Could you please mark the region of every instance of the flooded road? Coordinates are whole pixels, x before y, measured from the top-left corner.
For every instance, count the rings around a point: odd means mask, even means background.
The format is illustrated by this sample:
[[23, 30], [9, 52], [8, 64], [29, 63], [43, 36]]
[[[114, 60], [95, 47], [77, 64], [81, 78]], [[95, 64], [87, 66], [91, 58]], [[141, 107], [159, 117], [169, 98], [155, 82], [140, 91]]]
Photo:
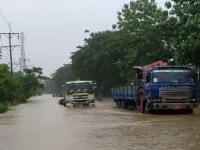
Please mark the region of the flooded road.
[[52, 95], [45, 95], [33, 98], [29, 103], [12, 108], [8, 113], [0, 115], [0, 150], [200, 150], [200, 111], [196, 110], [194, 115], [145, 115], [129, 110], [117, 109], [113, 101], [105, 100], [101, 102], [97, 102], [96, 107], [90, 108], [87, 107], [83, 108], [67, 108], [60, 106], [57, 102], [59, 98], [52, 98]]

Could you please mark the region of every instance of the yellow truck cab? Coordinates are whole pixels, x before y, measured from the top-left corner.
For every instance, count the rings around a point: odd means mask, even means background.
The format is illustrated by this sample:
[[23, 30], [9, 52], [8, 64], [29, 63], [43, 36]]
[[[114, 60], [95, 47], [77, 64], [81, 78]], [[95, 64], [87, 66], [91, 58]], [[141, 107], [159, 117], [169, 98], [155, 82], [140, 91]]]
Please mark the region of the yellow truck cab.
[[94, 83], [91, 81], [84, 81], [76, 80], [78, 81], [74, 81], [66, 82], [65, 86], [64, 84], [65, 92], [65, 96], [63, 104], [65, 107], [71, 105], [71, 106], [84, 105], [94, 105], [95, 103], [95, 96], [94, 91], [96, 83]]

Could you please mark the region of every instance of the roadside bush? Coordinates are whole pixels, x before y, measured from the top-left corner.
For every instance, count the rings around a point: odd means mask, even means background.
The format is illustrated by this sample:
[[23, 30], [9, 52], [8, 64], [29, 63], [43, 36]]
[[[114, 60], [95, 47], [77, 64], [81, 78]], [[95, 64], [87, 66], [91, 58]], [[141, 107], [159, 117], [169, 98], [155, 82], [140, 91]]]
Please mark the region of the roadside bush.
[[3, 113], [8, 111], [8, 105], [6, 103], [2, 104], [0, 102], [0, 113]]
[[0, 113], [6, 112], [8, 110], [8, 106], [10, 105], [14, 105], [26, 102], [30, 97], [34, 95], [34, 94], [38, 89], [42, 89], [44, 87], [41, 83], [41, 80], [45, 80], [48, 78], [43, 76], [42, 75], [42, 69], [40, 68], [33, 67], [32, 69], [28, 69], [24, 70], [25, 74], [24, 74], [21, 72], [16, 73], [13, 75], [10, 74], [8, 65], [4, 64], [0, 64]]

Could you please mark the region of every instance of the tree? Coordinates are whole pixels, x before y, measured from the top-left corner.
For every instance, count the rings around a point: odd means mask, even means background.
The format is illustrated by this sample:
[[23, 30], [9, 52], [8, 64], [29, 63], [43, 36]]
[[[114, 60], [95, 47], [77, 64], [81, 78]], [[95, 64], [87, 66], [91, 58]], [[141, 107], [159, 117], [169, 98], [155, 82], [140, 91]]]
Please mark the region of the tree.
[[[117, 23], [112, 25], [113, 29], [94, 33], [95, 32], [90, 33], [90, 37], [85, 39], [83, 46], [77, 46], [77, 51], [73, 53], [71, 57], [72, 61], [71, 68], [74, 76], [79, 76], [81, 79], [96, 80], [98, 85], [98, 90], [106, 94], [110, 93], [110, 86], [129, 84], [132, 80], [132, 67], [136, 65], [142, 66], [159, 60], [167, 61], [168, 59], [173, 57], [178, 63], [187, 65], [190, 63], [196, 66], [200, 66], [200, 61], [198, 57], [199, 45], [199, 31], [198, 33], [199, 25], [199, 10], [198, 8], [200, 1], [188, 0], [184, 1], [180, 0], [171, 0], [175, 3], [167, 2], [165, 7], [169, 10], [164, 10], [158, 7], [154, 0], [136, 0], [124, 5], [121, 11], [117, 11], [118, 19]], [[89, 33], [89, 30], [85, 30], [85, 33]], [[56, 77], [58, 82], [59, 77]]]
[[132, 1], [128, 4], [125, 4], [121, 12], [118, 12], [118, 22], [112, 26], [115, 31], [108, 31], [110, 30], [95, 33], [91, 32], [90, 37], [84, 40], [85, 44], [82, 46], [77, 46], [78, 50], [71, 56], [72, 62], [72, 68], [75, 74], [75, 75], [79, 76], [84, 79], [92, 79], [97, 81], [99, 90], [105, 93], [109, 92], [110, 87], [117, 85], [122, 85], [131, 82], [132, 78], [132, 67], [135, 65], [145, 65], [154, 61], [161, 60], [165, 59], [172, 55], [170, 50], [171, 46], [171, 36], [169, 36], [168, 32], [165, 32], [166, 22], [168, 19], [168, 12], [158, 8], [156, 4], [153, 0], [150, 2], [147, 0], [138, 0], [136, 1]]
[[[56, 87], [55, 86], [54, 90], [56, 89], [58, 91], [62, 90], [62, 86], [66, 81], [75, 80], [76, 78], [73, 73], [71, 66], [71, 64], [67, 64], [59, 68], [55, 71], [56, 72], [52, 74], [51, 81], [53, 81], [54, 82]], [[52, 82], [51, 84], [53, 84]]]
[[51, 79], [47, 80], [46, 80], [44, 84], [44, 88], [43, 93], [46, 94], [52, 93], [56, 91], [56, 87], [55, 82]]
[[4, 64], [0, 64], [0, 108], [0, 112], [4, 112], [8, 110], [8, 105], [6, 104], [15, 104], [25, 102], [32, 96], [34, 95], [36, 91], [43, 88], [43, 84], [41, 83], [40, 82], [41, 79], [46, 81], [47, 77], [42, 76], [42, 70], [41, 68], [37, 68], [35, 67], [31, 69], [26, 69], [25, 71], [25, 75], [21, 72], [14, 73], [13, 77], [12, 75], [11, 77], [8, 65]]
[[118, 12], [118, 21], [114, 28], [117, 28], [121, 32], [121, 36], [124, 37], [123, 44], [121, 47], [126, 53], [124, 60], [120, 62], [121, 70], [121, 75], [128, 78], [129, 82], [131, 80], [131, 76], [132, 72], [131, 68], [135, 65], [139, 65], [142, 66], [155, 61], [159, 60], [163, 60], [170, 56], [171, 56], [170, 47], [170, 39], [168, 35], [163, 31], [165, 30], [163, 25], [168, 18], [168, 14], [160, 8], [159, 9], [155, 1], [142, 0], [135, 1], [131, 1], [129, 4], [125, 4], [121, 12]]
[[92, 80], [96, 81], [98, 86], [98, 90], [105, 93], [109, 93], [110, 87], [114, 84], [118, 85], [126, 83], [125, 79], [120, 76], [119, 60], [124, 57], [124, 53], [122, 49], [116, 49], [120, 46], [121, 42], [119, 39], [119, 32], [117, 31], [110, 31], [106, 31], [94, 33], [91, 33], [89, 38], [85, 39], [85, 44], [81, 47], [79, 47], [79, 50], [74, 53], [71, 58], [72, 60], [72, 68], [76, 76], [79, 76], [81, 79], [86, 80]]
[[199, 17], [200, 9], [199, 10], [200, 1], [198, 0], [173, 0], [171, 1], [174, 2], [173, 6], [169, 0], [166, 4], [166, 7], [172, 10], [169, 10], [170, 14], [171, 27], [172, 29], [173, 27], [173, 51], [176, 61], [181, 64], [186, 65], [191, 64], [195, 66], [199, 66], [200, 65], [200, 61], [198, 53], [200, 52], [200, 46], [199, 39], [200, 41], [199, 30], [199, 25], [200, 21]]

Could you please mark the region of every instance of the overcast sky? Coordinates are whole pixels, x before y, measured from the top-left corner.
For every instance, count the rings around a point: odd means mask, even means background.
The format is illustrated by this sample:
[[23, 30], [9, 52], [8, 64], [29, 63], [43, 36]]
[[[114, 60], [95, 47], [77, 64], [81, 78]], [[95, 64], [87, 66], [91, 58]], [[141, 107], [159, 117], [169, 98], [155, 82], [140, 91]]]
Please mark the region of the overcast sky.
[[[117, 19], [117, 14], [116, 12], [122, 8], [123, 4], [128, 2], [131, 0], [0, 0], [0, 10], [4, 15], [8, 22], [12, 22], [12, 29], [16, 32], [20, 32], [24, 31], [25, 35], [25, 43], [26, 57], [30, 59], [32, 65], [42, 67], [43, 69], [44, 75], [50, 76], [56, 69], [65, 64], [70, 62], [70, 58], [71, 52], [75, 51], [77, 46], [83, 44], [83, 39], [87, 36], [84, 32], [85, 28], [91, 31], [99, 31], [109, 29], [111, 30], [112, 24], [116, 23]], [[8, 27], [0, 15], [0, 32], [8, 32]], [[16, 63], [19, 59], [20, 49], [16, 48], [14, 51], [14, 59]], [[8, 54], [4, 50], [4, 54], [3, 61], [9, 58]], [[163, 6], [165, 0], [159, 0], [158, 2], [159, 6]], [[1, 37], [3, 44], [7, 45], [6, 37]], [[19, 44], [17, 38], [13, 37], [13, 44]]]

